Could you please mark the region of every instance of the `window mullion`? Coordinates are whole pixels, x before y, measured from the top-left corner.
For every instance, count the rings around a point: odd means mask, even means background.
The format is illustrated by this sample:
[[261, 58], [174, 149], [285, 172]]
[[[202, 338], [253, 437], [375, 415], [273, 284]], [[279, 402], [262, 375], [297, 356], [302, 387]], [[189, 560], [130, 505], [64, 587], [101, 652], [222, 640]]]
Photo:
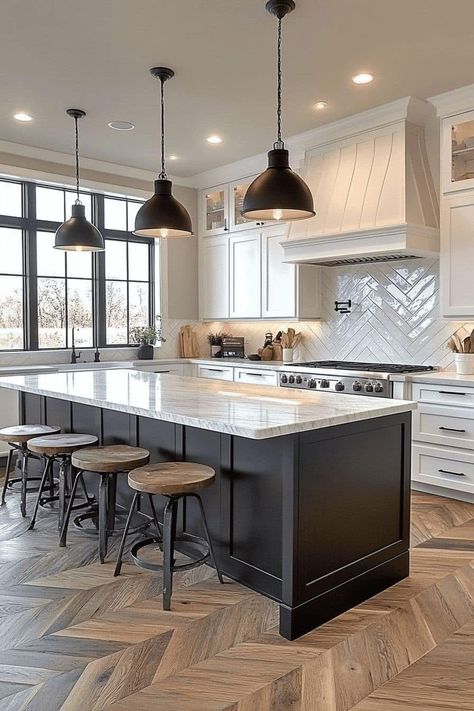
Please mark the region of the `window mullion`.
[[[96, 344], [99, 348], [106, 346], [106, 292], [105, 269], [105, 252], [97, 252], [94, 256], [94, 314], [94, 326]], [[102, 234], [104, 234], [104, 195], [95, 194], [93, 201], [93, 213], [94, 223]]]
[[37, 277], [37, 236], [35, 227], [36, 203], [36, 186], [32, 183], [25, 183], [25, 204], [27, 219], [27, 227], [25, 231], [24, 246], [25, 244], [25, 271], [26, 297], [25, 302], [26, 306], [25, 331], [25, 350], [38, 350], [38, 300]]

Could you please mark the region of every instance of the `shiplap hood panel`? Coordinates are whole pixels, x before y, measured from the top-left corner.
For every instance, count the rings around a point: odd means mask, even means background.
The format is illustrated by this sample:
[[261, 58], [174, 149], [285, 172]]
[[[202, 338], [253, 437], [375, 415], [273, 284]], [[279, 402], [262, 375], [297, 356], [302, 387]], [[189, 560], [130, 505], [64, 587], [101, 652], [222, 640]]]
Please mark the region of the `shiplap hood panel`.
[[362, 261], [379, 261], [433, 255], [439, 251], [439, 210], [426, 152], [423, 128], [404, 119], [379, 128], [366, 131], [306, 151], [303, 171], [303, 175], [313, 193], [316, 216], [308, 220], [292, 223], [287, 240], [283, 244], [286, 262], [325, 264], [358, 263]]

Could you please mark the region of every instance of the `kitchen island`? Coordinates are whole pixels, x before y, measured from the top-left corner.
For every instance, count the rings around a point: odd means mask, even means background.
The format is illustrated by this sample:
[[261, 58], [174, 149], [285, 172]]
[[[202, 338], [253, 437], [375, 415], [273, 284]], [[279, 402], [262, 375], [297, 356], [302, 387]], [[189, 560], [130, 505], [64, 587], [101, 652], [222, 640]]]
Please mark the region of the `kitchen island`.
[[[326, 393], [300, 391], [118, 369], [0, 377], [0, 387], [19, 390], [21, 423], [42, 423], [61, 426], [64, 431], [96, 434], [102, 444], [127, 443], [150, 449], [152, 461], [185, 460], [208, 464], [216, 470], [216, 484], [202, 494], [220, 568], [228, 576], [280, 602], [280, 634], [292, 640], [408, 575], [410, 462], [411, 402]], [[180, 525], [187, 533], [199, 533], [199, 517], [191, 502], [182, 512]], [[118, 494], [122, 501], [131, 497], [124, 477]]]

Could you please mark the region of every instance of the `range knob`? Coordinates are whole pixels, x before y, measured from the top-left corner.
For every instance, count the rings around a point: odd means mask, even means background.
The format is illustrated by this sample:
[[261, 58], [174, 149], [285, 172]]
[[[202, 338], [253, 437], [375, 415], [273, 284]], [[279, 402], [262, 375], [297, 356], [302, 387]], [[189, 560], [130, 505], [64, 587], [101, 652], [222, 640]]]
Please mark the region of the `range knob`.
[[340, 381], [337, 381], [335, 385], [335, 391], [337, 391], [339, 392], [344, 390], [345, 388], [344, 383]]
[[290, 375], [288, 380], [290, 384], [294, 384], [295, 380], [295, 379], [294, 375]]
[[376, 383], [374, 387], [374, 391], [377, 393], [382, 393], [384, 390], [383, 385], [380, 383]]
[[282, 374], [280, 380], [280, 382], [286, 384], [288, 382], [288, 378], [286, 374]]
[[323, 388], [328, 388], [330, 387], [330, 383], [329, 380], [323, 379], [320, 382], [320, 387]]
[[300, 384], [302, 383], [302, 379], [301, 375], [297, 375], [296, 378], [296, 384]]
[[313, 378], [311, 378], [308, 382], [308, 387], [312, 389], [316, 388], [317, 387], [317, 383], [315, 379]]
[[374, 391], [374, 387], [372, 383], [370, 382], [365, 384], [365, 391], [369, 393], [373, 392]]
[[354, 381], [352, 387], [353, 391], [358, 392], [362, 390], [362, 384], [358, 381]]

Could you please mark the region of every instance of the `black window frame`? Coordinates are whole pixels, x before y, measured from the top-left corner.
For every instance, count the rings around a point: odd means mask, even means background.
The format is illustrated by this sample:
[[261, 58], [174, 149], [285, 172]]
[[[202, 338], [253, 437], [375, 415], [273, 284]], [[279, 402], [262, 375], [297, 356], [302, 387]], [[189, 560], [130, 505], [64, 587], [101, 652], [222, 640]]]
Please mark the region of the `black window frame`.
[[[10, 182], [21, 185], [22, 195], [22, 217], [14, 216], [0, 215], [0, 227], [22, 229], [23, 261], [23, 349], [0, 349], [0, 353], [10, 353], [30, 351], [67, 350], [71, 347], [68, 342], [70, 337], [66, 315], [66, 345], [54, 347], [39, 347], [38, 336], [38, 297], [37, 232], [55, 232], [61, 223], [47, 220], [36, 219], [36, 188], [43, 187], [58, 190], [64, 192], [74, 192], [73, 188], [0, 176], [0, 182]], [[106, 229], [104, 222], [104, 202], [106, 198], [126, 201], [126, 215], [128, 227], [128, 203], [144, 203], [139, 198], [80, 190], [91, 197], [92, 221], [106, 238], [146, 244], [148, 248], [148, 293], [149, 303], [148, 307], [149, 321], [147, 325], [151, 326], [155, 324], [156, 317], [155, 306], [156, 301], [155, 254], [155, 240], [138, 236], [128, 231]], [[94, 252], [92, 256], [92, 315], [93, 345], [81, 347], [85, 349], [99, 348], [103, 349], [135, 346], [130, 342], [128, 325], [129, 321], [128, 300], [127, 296], [127, 330], [128, 342], [108, 344], [106, 340], [106, 305], [105, 252]], [[136, 281], [127, 279], [127, 294], [129, 281]], [[68, 312], [66, 291], [66, 313]], [[67, 266], [64, 279], [67, 280]]]

